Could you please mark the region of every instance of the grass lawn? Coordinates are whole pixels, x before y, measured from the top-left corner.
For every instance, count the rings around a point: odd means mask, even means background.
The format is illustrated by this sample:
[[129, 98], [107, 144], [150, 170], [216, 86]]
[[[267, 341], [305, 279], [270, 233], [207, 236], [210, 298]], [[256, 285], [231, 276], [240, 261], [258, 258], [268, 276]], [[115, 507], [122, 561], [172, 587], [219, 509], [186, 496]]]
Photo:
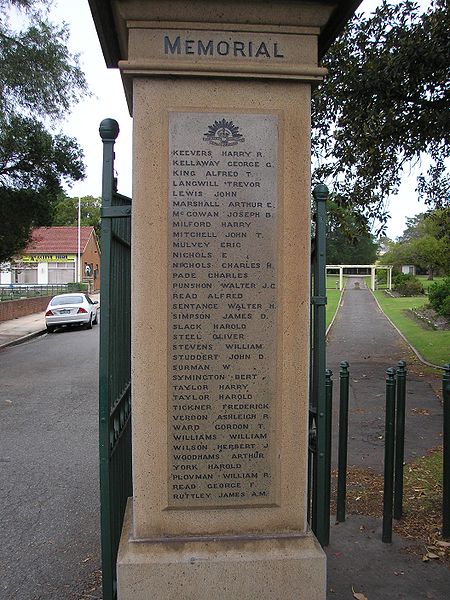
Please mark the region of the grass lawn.
[[428, 289], [432, 284], [436, 282], [440, 282], [444, 280], [444, 277], [436, 277], [435, 276], [433, 280], [428, 280], [428, 276], [426, 275], [420, 275], [416, 277], [421, 281], [426, 293], [428, 293]]
[[[326, 295], [327, 299], [326, 310], [326, 327], [328, 328], [336, 312], [338, 305], [341, 293], [336, 287], [336, 281], [339, 281], [339, 276], [333, 276], [328, 275], [326, 279]], [[344, 279], [344, 287], [345, 285], [345, 277]]]
[[[326, 289], [328, 290], [332, 290], [337, 289], [335, 288], [339, 286], [339, 274], [331, 274], [333, 275], [328, 274], [326, 278]], [[345, 282], [346, 278], [344, 275], [344, 280], [343, 284], [345, 287]], [[336, 287], [336, 283], [337, 281], [337, 285]]]
[[418, 308], [422, 306], [428, 301], [425, 296], [393, 298], [385, 295], [383, 291], [377, 290], [374, 293], [380, 305], [385, 313], [424, 359], [436, 365], [442, 366], [450, 361], [450, 330], [443, 331], [428, 329], [412, 318], [406, 316], [405, 311], [411, 308]]
[[335, 289], [327, 289], [326, 292], [327, 299], [326, 312], [326, 327], [328, 328], [329, 324], [330, 324], [337, 309], [340, 297], [340, 291]]

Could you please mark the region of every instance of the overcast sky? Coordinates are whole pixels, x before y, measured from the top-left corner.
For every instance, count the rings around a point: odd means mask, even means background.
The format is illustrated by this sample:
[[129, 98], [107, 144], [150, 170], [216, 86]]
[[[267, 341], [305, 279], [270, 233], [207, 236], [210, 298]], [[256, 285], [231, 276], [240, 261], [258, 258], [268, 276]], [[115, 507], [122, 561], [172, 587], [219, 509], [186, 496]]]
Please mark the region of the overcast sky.
[[[77, 105], [62, 126], [65, 133], [77, 138], [85, 153], [87, 176], [84, 181], [76, 184], [68, 192], [70, 196], [86, 195], [101, 196], [101, 171], [102, 149], [98, 129], [101, 120], [108, 117], [116, 118], [120, 127], [120, 133], [116, 145], [116, 167], [119, 183], [119, 191], [126, 195], [132, 195], [131, 174], [132, 149], [131, 145], [132, 123], [125, 100], [121, 79], [117, 70], [106, 68], [87, 0], [54, 0], [54, 6], [50, 14], [50, 19], [56, 22], [66, 21], [70, 28], [70, 49], [80, 54], [82, 67], [86, 75], [89, 87], [93, 96]], [[402, 233], [405, 223], [405, 218], [424, 211], [426, 207], [419, 203], [415, 191], [415, 177], [405, 177], [399, 195], [391, 199], [390, 206], [391, 219], [386, 233], [393, 239]], [[365, 0], [361, 7], [370, 11], [378, 4], [377, 0]]]

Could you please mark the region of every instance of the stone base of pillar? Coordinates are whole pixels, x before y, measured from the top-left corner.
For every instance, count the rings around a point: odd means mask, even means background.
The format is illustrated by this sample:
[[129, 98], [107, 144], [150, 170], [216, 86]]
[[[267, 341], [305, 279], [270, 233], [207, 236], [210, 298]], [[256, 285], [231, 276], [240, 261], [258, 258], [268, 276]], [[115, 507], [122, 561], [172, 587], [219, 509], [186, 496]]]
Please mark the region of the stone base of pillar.
[[132, 504], [130, 500], [124, 522], [117, 563], [118, 585], [118, 600], [212, 600], [326, 600], [326, 555], [311, 532], [296, 536], [281, 535], [254, 537], [234, 536], [229, 539], [199, 536], [191, 539], [174, 537], [161, 540], [137, 541], [132, 540]]

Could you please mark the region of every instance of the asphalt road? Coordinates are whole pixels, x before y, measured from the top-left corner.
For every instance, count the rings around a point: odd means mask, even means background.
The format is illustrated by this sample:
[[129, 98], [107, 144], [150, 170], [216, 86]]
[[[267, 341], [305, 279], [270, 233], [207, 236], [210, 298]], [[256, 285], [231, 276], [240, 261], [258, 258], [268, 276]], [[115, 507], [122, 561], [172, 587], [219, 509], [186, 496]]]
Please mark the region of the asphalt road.
[[70, 329], [43, 336], [22, 345], [0, 351], [1, 394], [0, 405], [0, 596], [1, 600], [69, 600], [81, 598], [99, 567], [99, 528], [97, 388], [99, 327], [90, 330]]

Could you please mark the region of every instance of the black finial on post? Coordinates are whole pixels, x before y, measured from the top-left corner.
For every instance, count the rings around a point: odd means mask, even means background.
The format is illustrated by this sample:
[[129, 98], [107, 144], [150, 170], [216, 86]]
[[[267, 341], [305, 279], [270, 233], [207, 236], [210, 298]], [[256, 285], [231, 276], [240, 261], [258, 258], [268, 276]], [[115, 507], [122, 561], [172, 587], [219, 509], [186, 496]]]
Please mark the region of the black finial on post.
[[315, 186], [313, 192], [313, 196], [316, 201], [326, 201], [328, 198], [329, 194], [329, 190], [327, 186], [322, 183]]
[[112, 195], [117, 189], [117, 182], [114, 176], [114, 149], [115, 141], [120, 131], [118, 122], [111, 118], [106, 118], [100, 123], [99, 132], [103, 145], [103, 164], [102, 187], [102, 207], [107, 208], [112, 206]]
[[107, 141], [115, 141], [117, 138], [120, 130], [119, 125], [117, 121], [111, 118], [108, 118], [101, 121], [99, 128], [99, 132], [100, 136], [104, 142]]

